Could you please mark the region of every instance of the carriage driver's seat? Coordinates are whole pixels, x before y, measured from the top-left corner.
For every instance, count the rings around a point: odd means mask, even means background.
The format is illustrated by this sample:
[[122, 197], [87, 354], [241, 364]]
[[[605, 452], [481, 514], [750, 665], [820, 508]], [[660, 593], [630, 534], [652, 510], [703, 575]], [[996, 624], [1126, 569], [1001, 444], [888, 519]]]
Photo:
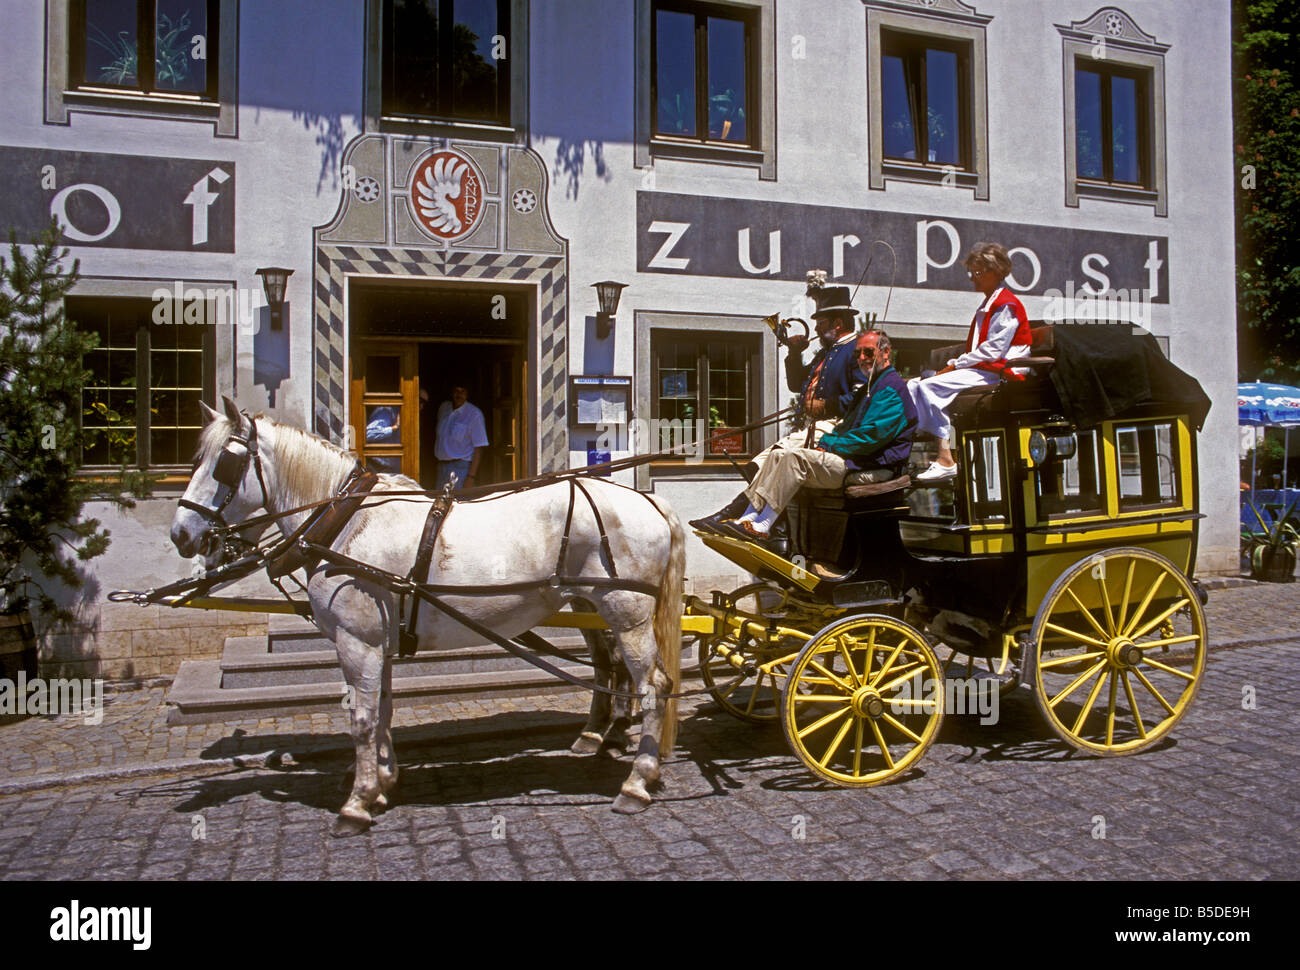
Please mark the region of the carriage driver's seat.
[[877, 522], [896, 534], [894, 520], [910, 513], [904, 492], [913, 483], [906, 473], [882, 482], [868, 480], [864, 473], [850, 473], [842, 489], [802, 488], [787, 509], [790, 554], [803, 556], [809, 562], [808, 568], [822, 579], [833, 579], [855, 568], [862, 552], [860, 537]]

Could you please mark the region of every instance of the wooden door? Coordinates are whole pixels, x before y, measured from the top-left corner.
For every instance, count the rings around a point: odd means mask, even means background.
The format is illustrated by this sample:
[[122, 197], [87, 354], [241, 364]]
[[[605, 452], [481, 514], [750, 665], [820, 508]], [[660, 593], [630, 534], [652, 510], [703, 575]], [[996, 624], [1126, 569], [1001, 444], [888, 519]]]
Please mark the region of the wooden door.
[[522, 348], [512, 346], [502, 349], [493, 362], [491, 377], [492, 400], [491, 415], [491, 440], [497, 459], [495, 470], [496, 480], [509, 481], [525, 477], [526, 457], [522, 426], [523, 370], [523, 357]]
[[350, 423], [354, 431], [355, 448], [365, 467], [379, 472], [400, 473], [418, 480], [420, 433], [418, 356], [416, 344], [361, 340], [356, 343], [352, 357], [352, 372], [350, 406]]

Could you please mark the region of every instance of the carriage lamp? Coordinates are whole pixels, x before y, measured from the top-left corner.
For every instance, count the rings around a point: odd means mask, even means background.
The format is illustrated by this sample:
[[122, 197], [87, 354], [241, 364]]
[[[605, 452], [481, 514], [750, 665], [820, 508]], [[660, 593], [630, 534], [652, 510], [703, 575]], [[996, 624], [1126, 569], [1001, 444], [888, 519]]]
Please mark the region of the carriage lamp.
[[609, 336], [618, 307], [622, 290], [628, 285], [619, 282], [607, 280], [591, 284], [596, 288], [599, 307], [597, 318], [596, 337], [603, 340]]
[[1032, 432], [1029, 439], [1029, 457], [1035, 466], [1041, 466], [1051, 460], [1062, 459], [1067, 460], [1075, 456], [1077, 448], [1077, 440], [1071, 432], [1061, 433], [1062, 429], [1056, 428], [1047, 428], [1048, 433], [1038, 430]]
[[282, 326], [282, 313], [288, 277], [293, 274], [294, 270], [276, 267], [265, 267], [256, 270], [256, 274], [261, 276], [264, 290], [268, 306], [271, 312], [271, 330], [280, 330]]

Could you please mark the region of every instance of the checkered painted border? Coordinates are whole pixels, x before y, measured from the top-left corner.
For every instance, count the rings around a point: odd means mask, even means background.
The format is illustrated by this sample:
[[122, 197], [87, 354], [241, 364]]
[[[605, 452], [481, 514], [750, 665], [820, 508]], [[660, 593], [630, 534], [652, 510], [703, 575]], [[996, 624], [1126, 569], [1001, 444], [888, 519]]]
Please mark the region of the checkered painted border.
[[566, 418], [567, 346], [567, 265], [565, 257], [502, 253], [448, 252], [409, 248], [388, 248], [323, 244], [316, 246], [313, 345], [313, 423], [316, 433], [336, 442], [343, 442], [347, 419], [345, 404], [347, 335], [345, 329], [344, 278], [350, 274], [406, 276], [439, 279], [485, 279], [537, 285], [539, 291], [538, 334], [538, 473], [559, 470], [568, 467], [568, 442]]

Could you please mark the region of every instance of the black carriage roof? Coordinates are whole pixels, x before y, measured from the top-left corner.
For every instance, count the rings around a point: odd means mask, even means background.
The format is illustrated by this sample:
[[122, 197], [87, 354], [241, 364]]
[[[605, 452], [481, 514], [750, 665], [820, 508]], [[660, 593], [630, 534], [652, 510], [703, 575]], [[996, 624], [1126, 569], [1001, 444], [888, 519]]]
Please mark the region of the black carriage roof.
[[1092, 427], [1134, 411], [1155, 406], [1186, 414], [1198, 432], [1202, 427], [1211, 403], [1198, 381], [1164, 357], [1154, 336], [1142, 328], [1128, 324], [1055, 324], [1046, 340], [1036, 334], [1035, 347], [1042, 345], [1055, 362], [1046, 377], [1005, 383], [990, 396], [987, 392], [960, 396], [952, 408], [955, 419], [980, 412], [1041, 409], [1060, 413], [1078, 428]]

